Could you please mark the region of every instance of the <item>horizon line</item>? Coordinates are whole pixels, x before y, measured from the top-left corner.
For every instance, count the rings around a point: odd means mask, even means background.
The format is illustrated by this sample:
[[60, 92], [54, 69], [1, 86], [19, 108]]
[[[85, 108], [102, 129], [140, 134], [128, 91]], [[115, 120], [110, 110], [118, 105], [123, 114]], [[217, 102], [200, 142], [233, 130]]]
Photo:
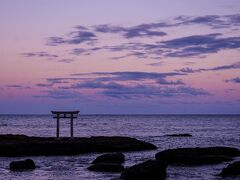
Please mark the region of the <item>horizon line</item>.
[[[135, 116], [140, 115], [145, 116], [143, 115], [161, 116], [185, 116], [189, 115], [193, 116], [213, 116], [217, 115], [222, 116], [232, 116], [230, 115], [236, 116], [240, 116], [240, 114], [234, 113], [205, 113], [207, 114], [201, 113], [175, 113], [171, 114], [163, 113], [141, 113], [121, 113], [90, 113], [84, 114], [86, 113], [81, 114], [80, 112], [79, 116], [95, 116], [99, 115], [106, 116], [125, 116], [123, 115], [130, 116]], [[22, 113], [5, 113], [7, 114], [0, 113], [0, 116], [17, 115], [47, 115], [52, 115], [50, 112], [49, 114], [43, 113], [28, 113], [30, 114]]]

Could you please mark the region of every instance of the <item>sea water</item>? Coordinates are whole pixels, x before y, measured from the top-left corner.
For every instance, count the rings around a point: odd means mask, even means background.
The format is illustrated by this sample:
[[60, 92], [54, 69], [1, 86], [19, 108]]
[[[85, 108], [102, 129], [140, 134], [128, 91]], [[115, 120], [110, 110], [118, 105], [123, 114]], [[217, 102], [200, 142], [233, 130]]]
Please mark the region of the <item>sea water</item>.
[[[81, 115], [74, 122], [74, 135], [83, 137], [98, 136], [127, 136], [132, 137], [152, 143], [156, 145], [159, 149], [152, 151], [130, 152], [124, 152], [126, 159], [124, 166], [127, 167], [150, 159], [154, 159], [154, 155], [158, 152], [166, 149], [184, 147], [197, 147], [220, 146], [226, 146], [240, 148], [240, 116], [236, 115]], [[9, 171], [9, 163], [14, 160], [20, 160], [26, 157], [11, 158], [0, 157], [0, 179], [42, 179], [75, 180], [94, 179], [98, 180], [119, 179], [120, 173], [104, 173], [87, 171], [87, 168], [94, 159], [101, 154], [97, 153], [90, 153], [76, 156], [55, 156], [47, 157], [43, 156], [35, 157], [28, 157], [35, 161], [38, 168], [32, 171], [15, 172]], [[32, 136], [52, 137], [56, 136], [56, 120], [49, 115], [0, 115], [0, 134], [22, 134]], [[214, 165], [194, 166], [168, 166], [167, 171], [167, 180], [182, 179], [191, 179], [195, 180], [206, 179], [223, 179], [215, 175], [221, 172], [222, 169], [230, 163], [228, 162]], [[60, 136], [70, 136], [70, 123], [68, 119], [62, 119], [60, 122]], [[192, 137], [168, 137], [163, 135], [170, 134], [180, 134], [187, 133], [192, 134]], [[227, 178], [230, 179], [238, 179], [236, 178]], [[239, 158], [234, 159], [239, 161]]]

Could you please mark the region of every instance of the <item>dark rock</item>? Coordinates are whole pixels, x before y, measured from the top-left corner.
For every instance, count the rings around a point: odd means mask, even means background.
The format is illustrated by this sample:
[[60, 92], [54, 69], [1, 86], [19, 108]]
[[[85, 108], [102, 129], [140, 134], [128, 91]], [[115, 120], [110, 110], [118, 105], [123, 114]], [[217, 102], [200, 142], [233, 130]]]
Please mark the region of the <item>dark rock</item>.
[[23, 170], [32, 170], [36, 168], [34, 161], [30, 159], [25, 159], [27, 160], [19, 161], [12, 161], [10, 164], [10, 170], [16, 171]]
[[192, 137], [192, 135], [190, 134], [185, 133], [183, 134], [169, 134], [163, 136], [172, 137]]
[[57, 139], [53, 137], [31, 137], [20, 135], [0, 135], [0, 156], [8, 157], [29, 156], [46, 156], [69, 155], [76, 155], [85, 153], [98, 152], [112, 152], [135, 151], [149, 150], [158, 149], [155, 145], [129, 137], [121, 137], [117, 136], [109, 137], [105, 137], [101, 136], [97, 137], [85, 137], [79, 138], [81, 137], [76, 137], [72, 139], [64, 137], [60, 139]]
[[235, 162], [231, 164], [229, 164], [226, 168], [225, 167], [219, 175], [224, 177], [225, 176], [235, 176], [240, 175], [240, 161], [236, 161], [238, 162]]
[[121, 178], [127, 180], [162, 180], [166, 178], [166, 172], [167, 164], [160, 161], [154, 160], [149, 160], [144, 162], [133, 166], [128, 168], [121, 174]]
[[104, 172], [120, 172], [124, 171], [124, 167], [120, 164], [112, 163], [96, 163], [98, 164], [94, 164], [87, 168], [87, 169], [91, 171]]
[[239, 156], [240, 155], [240, 151], [239, 150], [235, 148], [225, 147], [210, 147], [206, 148], [181, 148], [165, 150], [156, 154], [155, 156], [157, 160], [165, 161], [170, 164], [179, 164], [192, 165], [211, 164], [218, 163], [226, 161], [231, 161], [232, 159], [231, 157]]
[[100, 163], [113, 163], [122, 164], [124, 162], [125, 158], [123, 153], [113, 153], [109, 154], [104, 154], [100, 156], [99, 156], [92, 162], [93, 164]]

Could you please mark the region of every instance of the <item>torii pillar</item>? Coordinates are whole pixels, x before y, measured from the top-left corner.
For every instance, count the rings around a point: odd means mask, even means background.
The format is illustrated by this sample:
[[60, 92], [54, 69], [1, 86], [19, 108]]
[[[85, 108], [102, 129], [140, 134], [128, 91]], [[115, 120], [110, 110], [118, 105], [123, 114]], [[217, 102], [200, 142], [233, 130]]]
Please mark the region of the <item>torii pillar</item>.
[[69, 118], [70, 120], [70, 134], [72, 139], [73, 137], [73, 119], [76, 119], [78, 117], [78, 113], [81, 111], [51, 111], [53, 115], [53, 118], [56, 119], [57, 119], [56, 128], [56, 137], [59, 138], [59, 133], [60, 119], [62, 118], [64, 119]]

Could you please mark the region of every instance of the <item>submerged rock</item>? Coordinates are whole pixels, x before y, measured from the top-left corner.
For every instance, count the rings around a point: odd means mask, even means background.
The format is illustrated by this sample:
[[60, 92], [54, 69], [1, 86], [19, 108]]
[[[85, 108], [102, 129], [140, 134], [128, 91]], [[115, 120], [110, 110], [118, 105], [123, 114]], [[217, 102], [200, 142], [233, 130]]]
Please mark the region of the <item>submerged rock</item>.
[[179, 164], [192, 165], [211, 164], [218, 163], [226, 161], [231, 161], [233, 157], [238, 156], [240, 155], [240, 151], [239, 150], [235, 148], [225, 147], [210, 147], [206, 148], [181, 148], [165, 150], [160, 152], [155, 155], [155, 158], [158, 160], [164, 161], [170, 164]]
[[25, 170], [32, 170], [36, 168], [34, 161], [30, 159], [25, 159], [27, 160], [17, 161], [12, 161], [10, 164], [10, 170], [14, 171]]
[[167, 164], [160, 161], [154, 160], [149, 160], [144, 162], [130, 167], [125, 170], [121, 175], [121, 179], [128, 180], [162, 180], [166, 178], [166, 172]]
[[163, 136], [172, 137], [192, 137], [192, 135], [187, 133], [183, 133], [185, 134], [169, 134]]
[[125, 161], [125, 157], [123, 153], [113, 153], [109, 154], [104, 154], [100, 156], [99, 156], [92, 162], [93, 164], [100, 163], [114, 163], [121, 164]]
[[124, 171], [124, 167], [120, 164], [112, 163], [96, 163], [98, 164], [94, 164], [87, 168], [87, 169], [91, 171], [104, 172], [120, 172]]
[[225, 167], [219, 175], [222, 176], [234, 176], [239, 175], [240, 177], [240, 161], [236, 161], [238, 162], [235, 162], [231, 164], [229, 164], [226, 168]]

